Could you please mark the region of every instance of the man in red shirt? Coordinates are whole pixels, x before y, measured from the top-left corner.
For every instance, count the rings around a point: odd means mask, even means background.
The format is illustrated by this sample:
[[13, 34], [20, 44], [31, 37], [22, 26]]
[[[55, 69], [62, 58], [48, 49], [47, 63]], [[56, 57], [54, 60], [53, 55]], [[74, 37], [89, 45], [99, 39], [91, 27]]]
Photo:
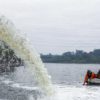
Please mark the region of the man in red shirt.
[[83, 85], [88, 84], [88, 81], [89, 79], [100, 78], [100, 69], [97, 74], [96, 74], [90, 70], [88, 70], [85, 76], [84, 82]]

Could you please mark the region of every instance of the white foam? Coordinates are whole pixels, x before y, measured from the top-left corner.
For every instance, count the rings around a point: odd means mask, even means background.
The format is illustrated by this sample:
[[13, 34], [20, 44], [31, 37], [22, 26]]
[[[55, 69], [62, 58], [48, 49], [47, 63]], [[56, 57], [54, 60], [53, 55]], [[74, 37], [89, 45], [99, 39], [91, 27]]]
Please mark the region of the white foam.
[[[39, 100], [100, 100], [100, 88], [98, 87], [81, 86], [79, 87], [67, 85], [60, 85], [56, 84], [58, 85], [54, 85], [55, 93], [53, 96], [50, 96], [42, 98], [43, 97], [39, 98], [37, 99]], [[28, 90], [38, 90], [40, 91], [38, 87], [34, 87], [22, 85], [18, 83], [15, 83], [9, 80], [2, 81], [4, 82], [4, 83], [14, 88], [16, 88]], [[34, 96], [30, 95], [29, 98], [29, 100], [34, 100]]]
[[20, 83], [21, 84], [17, 83], [16, 83], [7, 79], [5, 80], [4, 80], [1, 82], [11, 87], [16, 88], [28, 90], [39, 90], [39, 88], [38, 87], [26, 86]]
[[17, 84], [19, 83], [14, 83], [16, 84], [12, 84], [11, 87], [23, 89], [28, 90], [39, 90], [39, 88], [37, 87], [28, 86]]
[[8, 85], [12, 83], [13, 82], [9, 80], [6, 80], [2, 81], [2, 82]]
[[13, 23], [12, 23], [3, 16], [0, 19], [0, 40], [4, 41], [5, 42], [9, 45], [11, 49], [13, 49], [17, 56], [18, 56], [24, 60], [26, 66], [28, 67], [30, 66], [32, 73], [34, 73], [36, 79], [38, 83], [45, 92], [47, 94], [52, 94], [53, 90], [52, 91], [52, 86], [51, 81], [49, 77], [46, 69], [40, 58], [40, 55], [34, 50], [32, 46], [26, 38], [26, 35], [24, 35], [17, 30], [14, 26]]
[[55, 91], [56, 91], [55, 95], [54, 95], [51, 97], [40, 98], [39, 100], [100, 100], [100, 91], [99, 87], [93, 87], [81, 86], [83, 87], [70, 86], [56, 85], [55, 87]]

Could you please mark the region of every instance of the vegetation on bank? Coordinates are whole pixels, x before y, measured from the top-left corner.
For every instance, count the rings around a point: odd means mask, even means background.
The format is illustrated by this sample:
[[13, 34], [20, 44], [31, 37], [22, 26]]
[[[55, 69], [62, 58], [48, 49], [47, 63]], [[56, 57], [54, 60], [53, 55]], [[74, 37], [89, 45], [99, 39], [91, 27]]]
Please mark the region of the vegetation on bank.
[[86, 52], [81, 50], [76, 50], [76, 52], [66, 52], [60, 55], [55, 55], [51, 54], [51, 53], [46, 55], [42, 54], [41, 55], [41, 60], [42, 58], [43, 62], [50, 63], [100, 63], [100, 49], [95, 49], [95, 50], [90, 52]]
[[[46, 55], [42, 54], [41, 55], [41, 60], [42, 58], [43, 62], [50, 63], [100, 63], [100, 49], [95, 49], [95, 50], [90, 52], [86, 52], [81, 50], [76, 50], [76, 52], [64, 52], [64, 53], [60, 55], [56, 55], [50, 54], [52, 53]], [[0, 72], [5, 72], [14, 71], [15, 67], [22, 66], [24, 65], [24, 62], [21, 58], [17, 57], [13, 50], [8, 46], [7, 46], [5, 42], [1, 41], [0, 42]]]

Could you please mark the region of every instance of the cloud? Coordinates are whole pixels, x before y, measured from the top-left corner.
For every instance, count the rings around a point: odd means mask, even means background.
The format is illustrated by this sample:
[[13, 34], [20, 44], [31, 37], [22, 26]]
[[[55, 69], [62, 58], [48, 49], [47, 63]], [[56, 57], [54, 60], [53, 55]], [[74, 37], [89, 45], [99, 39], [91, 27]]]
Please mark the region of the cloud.
[[89, 50], [97, 48], [99, 48], [100, 38], [99, 40], [100, 34], [99, 36], [100, 32], [100, 1], [98, 0], [52, 0], [0, 0], [0, 13], [3, 14], [13, 21], [17, 28], [18, 28], [24, 32], [27, 33], [28, 37], [30, 38], [32, 42], [38, 49], [39, 52], [50, 52], [48, 51], [57, 52], [63, 52], [67, 50], [73, 50], [81, 48], [79, 49]]

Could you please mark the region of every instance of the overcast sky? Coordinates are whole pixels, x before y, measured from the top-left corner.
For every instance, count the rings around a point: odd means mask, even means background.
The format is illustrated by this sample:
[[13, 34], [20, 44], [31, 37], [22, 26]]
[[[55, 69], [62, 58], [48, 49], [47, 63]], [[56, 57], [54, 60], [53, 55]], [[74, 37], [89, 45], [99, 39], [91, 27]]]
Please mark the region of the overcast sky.
[[100, 48], [100, 0], [0, 0], [0, 14], [3, 15], [4, 15], [14, 22], [15, 26], [23, 32], [26, 33], [29, 38], [34, 46], [38, 51], [40, 53], [62, 53], [68, 51], [74, 51], [77, 49], [85, 50], [86, 51], [90, 51], [97, 48]]

